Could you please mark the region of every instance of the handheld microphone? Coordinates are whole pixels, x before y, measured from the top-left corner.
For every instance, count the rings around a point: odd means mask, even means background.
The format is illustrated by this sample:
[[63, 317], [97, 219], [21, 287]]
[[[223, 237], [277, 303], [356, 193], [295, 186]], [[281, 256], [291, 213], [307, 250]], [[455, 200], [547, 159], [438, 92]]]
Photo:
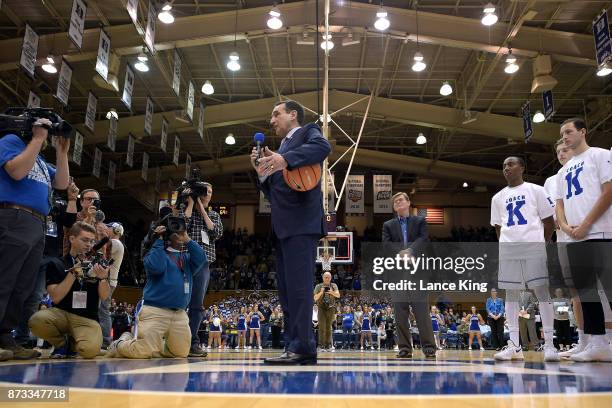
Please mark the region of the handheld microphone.
[[259, 159], [261, 156], [261, 146], [263, 143], [265, 138], [263, 133], [259, 132], [256, 132], [254, 136], [254, 140], [256, 144], [257, 157], [258, 157], [255, 161], [255, 165], [259, 165]]

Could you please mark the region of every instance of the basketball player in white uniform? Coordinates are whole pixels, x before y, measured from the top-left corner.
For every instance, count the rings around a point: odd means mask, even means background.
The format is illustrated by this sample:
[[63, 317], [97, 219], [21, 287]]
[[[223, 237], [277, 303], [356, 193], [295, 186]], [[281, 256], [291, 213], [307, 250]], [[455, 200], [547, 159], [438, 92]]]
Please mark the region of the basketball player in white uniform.
[[561, 124], [561, 136], [566, 146], [573, 150], [573, 156], [557, 174], [556, 209], [557, 219], [560, 229], [568, 235], [570, 243], [566, 246], [573, 282], [578, 293], [582, 307], [584, 326], [583, 350], [571, 354], [571, 360], [583, 362], [594, 361], [612, 361], [612, 351], [605, 333], [605, 318], [597, 287], [598, 277], [610, 300], [612, 287], [612, 218], [612, 153], [608, 150], [589, 146], [586, 141], [587, 130], [584, 120], [572, 117]]
[[510, 333], [510, 339], [504, 348], [494, 356], [496, 360], [524, 360], [523, 351], [519, 346], [519, 329], [518, 324], [520, 292], [526, 286], [533, 290], [538, 299], [545, 339], [544, 356], [545, 361], [559, 361], [560, 357], [553, 345], [554, 321], [553, 305], [550, 298], [549, 287], [549, 276], [547, 267], [545, 242], [550, 241], [554, 228], [552, 201], [542, 186], [523, 181], [525, 166], [523, 159], [516, 157], [507, 157], [503, 165], [503, 174], [509, 184], [492, 198], [491, 209], [491, 225], [495, 226], [499, 242], [499, 287], [506, 289], [506, 319]]
[[[558, 354], [563, 358], [568, 358], [572, 355], [583, 351], [586, 346], [586, 342], [584, 334], [584, 326], [582, 314], [582, 309], [577, 291], [575, 289], [571, 275], [567, 253], [567, 243], [573, 241], [566, 233], [559, 229], [555, 211], [555, 221], [557, 226], [556, 235], [559, 260], [563, 277], [571, 293], [572, 308], [577, 327], [578, 337], [578, 344], [573, 347], [569, 350]], [[566, 146], [562, 138], [556, 142], [554, 147], [558, 161], [563, 167], [573, 156], [573, 150]], [[610, 332], [609, 325], [612, 329], [612, 312], [609, 302], [602, 285], [598, 280], [599, 295], [601, 300], [604, 311], [606, 326], [606, 334]], [[558, 173], [547, 178], [544, 184], [544, 187], [551, 198], [556, 196]]]

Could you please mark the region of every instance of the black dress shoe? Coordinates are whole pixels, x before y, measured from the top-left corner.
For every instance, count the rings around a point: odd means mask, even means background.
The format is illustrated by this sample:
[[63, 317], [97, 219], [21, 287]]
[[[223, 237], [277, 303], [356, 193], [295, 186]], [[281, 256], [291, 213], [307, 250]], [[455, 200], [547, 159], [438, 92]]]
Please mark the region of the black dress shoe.
[[288, 351], [277, 357], [268, 358], [264, 359], [264, 364], [277, 365], [300, 365], [317, 364], [317, 354], [298, 354]]
[[399, 353], [395, 356], [398, 358], [405, 358], [407, 359], [412, 358], [412, 350], [404, 349], [403, 349], [399, 351]]
[[436, 357], [436, 346], [434, 345], [425, 345], [422, 347], [422, 351], [426, 358], [431, 358], [435, 359]]

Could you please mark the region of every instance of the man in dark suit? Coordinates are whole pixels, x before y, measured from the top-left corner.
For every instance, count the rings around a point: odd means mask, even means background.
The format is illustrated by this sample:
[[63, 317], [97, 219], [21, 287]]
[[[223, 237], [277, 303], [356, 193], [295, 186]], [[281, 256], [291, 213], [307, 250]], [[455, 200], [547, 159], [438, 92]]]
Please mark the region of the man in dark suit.
[[322, 163], [331, 151], [328, 141], [324, 138], [318, 125], [314, 124], [302, 125], [304, 118], [304, 108], [295, 101], [283, 101], [276, 104], [273, 109], [270, 124], [277, 136], [283, 138], [278, 152], [272, 152], [266, 147], [263, 152], [263, 157], [259, 158], [255, 147], [252, 152], [251, 161], [259, 177], [259, 186], [270, 202], [273, 231], [276, 237], [276, 255], [279, 298], [283, 310], [285, 333], [285, 351], [281, 356], [264, 360], [268, 364], [313, 364], [317, 362], [316, 345], [311, 326], [316, 249], [319, 239], [325, 235], [326, 231], [320, 183], [310, 191], [298, 192], [291, 189], [284, 180], [282, 170], [286, 168], [290, 170], [307, 165]]
[[[403, 250], [399, 253], [409, 257], [419, 255], [418, 252], [424, 247], [424, 243], [428, 241], [428, 232], [425, 218], [417, 216], [410, 216], [410, 199], [407, 193], [399, 192], [392, 197], [394, 211], [398, 215], [383, 224], [382, 242], [394, 242], [401, 243]], [[413, 297], [412, 307], [417, 323], [423, 354], [429, 358], [436, 358], [436, 350], [426, 294], [417, 292]], [[407, 302], [396, 302], [394, 306], [396, 315], [398, 336], [399, 358], [412, 358], [412, 346], [409, 319], [410, 308]]]

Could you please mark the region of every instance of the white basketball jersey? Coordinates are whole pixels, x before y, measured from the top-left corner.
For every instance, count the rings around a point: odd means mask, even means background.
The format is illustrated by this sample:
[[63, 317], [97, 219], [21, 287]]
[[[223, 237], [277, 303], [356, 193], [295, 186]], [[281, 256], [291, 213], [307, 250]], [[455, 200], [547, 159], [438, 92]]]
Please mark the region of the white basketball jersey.
[[[556, 196], [557, 182], [557, 175], [554, 175], [547, 178], [544, 184], [544, 188], [549, 197], [551, 197], [553, 204], [552, 203], [553, 208], [556, 206], [554, 197]], [[566, 242], [570, 241], [568, 235], [560, 229], [556, 229], [557, 242]], [[556, 211], [553, 215], [556, 222]]]
[[[569, 226], [578, 226], [586, 217], [602, 194], [602, 184], [612, 181], [612, 154], [610, 150], [590, 146], [586, 151], [570, 159], [557, 174], [557, 187], [555, 200], [563, 200], [565, 216]], [[585, 239], [612, 238], [612, 206], [592, 225]]]

